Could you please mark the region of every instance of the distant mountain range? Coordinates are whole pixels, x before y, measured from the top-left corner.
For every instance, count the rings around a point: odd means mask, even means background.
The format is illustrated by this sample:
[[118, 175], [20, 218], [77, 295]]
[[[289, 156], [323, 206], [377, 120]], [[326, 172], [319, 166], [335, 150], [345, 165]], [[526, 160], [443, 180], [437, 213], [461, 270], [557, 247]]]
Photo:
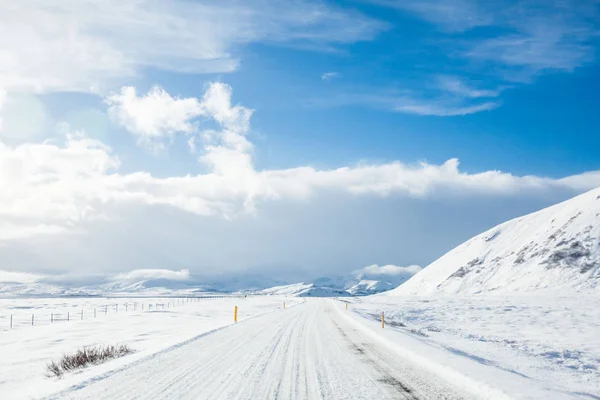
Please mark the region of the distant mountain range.
[[[366, 296], [394, 289], [409, 279], [410, 275], [408, 272], [400, 274], [369, 273], [368, 267], [362, 270], [356, 271], [346, 276], [341, 276], [333, 278], [323, 277], [315, 280], [311, 282], [277, 286], [258, 291], [256, 293], [265, 294], [310, 297]], [[420, 267], [412, 266], [408, 271], [412, 273], [416, 272]], [[380, 267], [375, 270], [379, 271]]]
[[120, 276], [101, 284], [76, 287], [72, 285], [63, 285], [55, 283], [40, 282], [26, 283], [0, 283], [0, 296], [6, 297], [49, 296], [126, 296], [195, 295], [206, 293], [229, 293], [240, 292], [250, 294], [328, 297], [333, 296], [359, 296], [377, 293], [397, 287], [409, 277], [405, 275], [399, 276], [371, 275], [364, 272], [355, 272], [347, 276], [332, 278], [320, 278], [310, 282], [289, 284], [283, 281], [260, 275], [244, 275], [228, 276], [217, 279], [207, 279], [204, 284], [195, 279], [171, 279], [163, 277], [148, 278], [137, 274], [130, 276]]

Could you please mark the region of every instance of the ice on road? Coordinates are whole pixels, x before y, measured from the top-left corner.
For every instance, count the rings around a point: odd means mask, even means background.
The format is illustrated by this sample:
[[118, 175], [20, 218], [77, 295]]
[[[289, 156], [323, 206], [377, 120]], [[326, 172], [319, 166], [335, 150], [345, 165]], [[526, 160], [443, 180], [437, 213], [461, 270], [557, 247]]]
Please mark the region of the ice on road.
[[133, 363], [122, 369], [84, 382], [67, 390], [49, 397], [55, 399], [248, 399], [461, 399], [454, 388], [432, 375], [402, 361], [402, 357], [344, 317], [341, 303], [325, 299], [309, 299], [305, 303], [283, 310], [262, 315], [218, 330]]

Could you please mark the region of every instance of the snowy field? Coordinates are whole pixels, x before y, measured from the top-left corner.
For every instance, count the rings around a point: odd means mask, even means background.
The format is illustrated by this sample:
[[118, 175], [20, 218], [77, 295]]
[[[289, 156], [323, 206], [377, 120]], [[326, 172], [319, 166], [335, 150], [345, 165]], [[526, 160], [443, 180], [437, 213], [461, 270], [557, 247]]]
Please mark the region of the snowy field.
[[[428, 298], [379, 296], [352, 299], [351, 309], [362, 317], [378, 320], [383, 310], [390, 329], [405, 333], [412, 337], [410, 342], [397, 335], [392, 338], [433, 361], [444, 364], [493, 387], [507, 386], [509, 377], [515, 388], [505, 388], [517, 398], [526, 398], [518, 395], [536, 386], [549, 389], [553, 394], [549, 398], [565, 398], [568, 394], [583, 398], [600, 399], [600, 296], [593, 294], [565, 297], [537, 295], [531, 296], [513, 294], [509, 297], [493, 296], [441, 296]], [[474, 362], [461, 363], [461, 359]]]
[[[240, 321], [282, 308], [285, 300], [287, 308], [299, 303], [301, 299], [268, 296], [260, 297], [189, 300], [173, 298], [64, 298], [32, 299], [0, 299], [0, 399], [38, 398], [66, 388], [91, 377], [110, 371], [205, 333], [233, 323], [233, 309], [236, 304], [239, 308], [238, 317]], [[81, 347], [101, 344], [126, 344], [135, 350], [134, 354], [66, 376], [59, 380], [45, 377], [45, 364], [66, 352], [73, 352]], [[13, 328], [10, 329], [10, 314], [13, 314]], [[34, 326], [31, 326], [31, 314], [35, 315]], [[51, 313], [56, 319], [51, 324]], [[65, 320], [68, 311], [69, 321]], [[84, 313], [81, 320], [81, 309]]]
[[[246, 298], [195, 299], [165, 298], [88, 298], [0, 299], [0, 334], [0, 399], [44, 398], [60, 392], [68, 398], [95, 398], [101, 394], [108, 399], [115, 393], [128, 393], [127, 379], [147, 381], [147, 390], [164, 390], [163, 399], [173, 394], [170, 383], [182, 381], [191, 391], [177, 395], [195, 396], [200, 389], [215, 394], [216, 398], [229, 398], [224, 388], [234, 389], [241, 385], [257, 394], [280, 384], [291, 392], [278, 394], [284, 398], [302, 398], [303, 389], [320, 398], [342, 398], [343, 388], [352, 388], [353, 399], [368, 398], [364, 390], [384, 390], [380, 397], [390, 394], [378, 385], [371, 387], [366, 376], [374, 382], [395, 382], [396, 378], [424, 396], [446, 393], [447, 398], [524, 399], [600, 399], [600, 299], [594, 294], [568, 297], [512, 295], [508, 296], [476, 296], [398, 297], [381, 295], [361, 298], [307, 299], [278, 296], [253, 296]], [[134, 354], [68, 374], [60, 379], [45, 377], [45, 363], [83, 347], [104, 344], [126, 344], [135, 350]], [[206, 379], [210, 375], [237, 377], [236, 386]], [[220, 329], [232, 325], [234, 305], [239, 307], [239, 324], [233, 329]], [[443, 385], [450, 385], [464, 394], [448, 397]], [[304, 374], [317, 380], [307, 387], [302, 386]], [[291, 367], [303, 379], [290, 381]], [[386, 328], [381, 330], [381, 311], [386, 315]], [[261, 368], [270, 369], [271, 376], [263, 377]], [[11, 314], [14, 325], [11, 330], [7, 316]], [[239, 374], [243, 369], [254, 378]], [[282, 310], [284, 301], [289, 311]], [[31, 327], [31, 314], [36, 315]], [[355, 388], [352, 383], [363, 382]]]

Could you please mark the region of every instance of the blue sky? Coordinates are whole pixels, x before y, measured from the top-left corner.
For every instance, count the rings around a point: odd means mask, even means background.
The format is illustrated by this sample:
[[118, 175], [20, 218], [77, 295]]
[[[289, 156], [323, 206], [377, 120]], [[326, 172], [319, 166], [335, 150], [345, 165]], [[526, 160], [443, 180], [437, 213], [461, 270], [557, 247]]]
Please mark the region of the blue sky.
[[190, 269], [196, 275], [236, 271], [276, 271], [285, 279], [301, 279], [321, 273], [343, 273], [372, 264], [425, 265], [464, 240], [503, 221], [568, 198], [600, 185], [600, 126], [596, 96], [600, 89], [597, 51], [600, 31], [600, 2], [569, 1], [370, 0], [343, 2], [313, 1], [147, 1], [128, 7], [113, 0], [93, 9], [71, 0], [59, 0], [52, 9], [40, 0], [29, 0], [1, 11], [0, 32], [0, 47], [6, 56], [0, 59], [0, 176], [7, 193], [0, 200], [0, 259], [9, 269], [31, 273], [72, 274], [110, 274], [138, 268]]
[[[200, 96], [207, 81], [218, 80], [232, 85], [239, 102], [257, 111], [253, 121], [253, 129], [257, 142], [257, 166], [261, 168], [283, 168], [306, 164], [333, 167], [363, 160], [385, 162], [398, 159], [408, 162], [425, 160], [438, 163], [457, 156], [466, 171], [473, 172], [490, 169], [499, 169], [519, 174], [532, 174], [556, 177], [599, 168], [600, 158], [594, 153], [599, 144], [595, 96], [600, 86], [600, 78], [595, 60], [597, 33], [589, 33], [580, 39], [570, 38], [567, 32], [563, 43], [554, 43], [556, 32], [567, 28], [551, 25], [559, 8], [543, 7], [530, 17], [515, 15], [517, 29], [492, 25], [470, 27], [469, 13], [461, 23], [461, 2], [446, 1], [439, 4], [456, 4], [457, 12], [432, 21], [416, 12], [365, 2], [342, 2], [339, 6], [380, 22], [378, 33], [370, 40], [339, 44], [313, 45], [278, 43], [254, 43], [234, 49], [240, 64], [235, 71], [215, 74], [184, 74], [152, 68], [144, 69], [143, 75], [125, 81], [144, 91], [157, 83], [177, 96]], [[479, 43], [513, 35], [533, 18], [546, 18], [549, 30], [540, 36], [535, 48], [514, 46], [518, 65], [494, 60], [480, 60], [467, 54]], [[439, 108], [438, 113], [490, 103], [495, 108], [456, 116], [422, 115], [393, 109], [407, 102]], [[572, 29], [597, 29], [597, 19], [580, 14], [581, 25], [568, 26]], [[451, 85], [473, 91], [473, 97], [447, 89]], [[574, 13], [578, 6], [573, 2], [564, 6]], [[535, 58], [527, 54], [537, 51], [547, 52]], [[92, 98], [89, 106], [98, 107], [98, 99]], [[572, 47], [582, 47], [582, 53], [571, 51]], [[81, 98], [73, 96], [73, 101], [80, 104]], [[495, 16], [484, 9], [479, 13]]]

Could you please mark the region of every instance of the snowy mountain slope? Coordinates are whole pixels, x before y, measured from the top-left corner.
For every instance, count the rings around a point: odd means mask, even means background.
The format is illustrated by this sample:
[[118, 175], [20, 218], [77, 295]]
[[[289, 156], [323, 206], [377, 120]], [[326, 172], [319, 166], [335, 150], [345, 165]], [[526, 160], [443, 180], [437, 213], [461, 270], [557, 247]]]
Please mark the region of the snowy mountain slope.
[[534, 213], [506, 222], [475, 237], [452, 250], [431, 264], [395, 290], [390, 291], [388, 295], [425, 295], [437, 293], [459, 294], [473, 294], [487, 292], [501, 292], [532, 291], [542, 289], [579, 290], [600, 289], [600, 187], [569, 200]]
[[390, 265], [380, 267], [376, 265], [372, 265], [356, 271], [347, 276], [337, 279], [338, 284], [338, 288], [342, 289], [354, 296], [365, 296], [379, 293], [394, 289], [404, 283], [412, 276], [422, 268], [415, 265], [405, 267], [401, 267]]
[[42, 283], [0, 283], [0, 297], [30, 297], [53, 296], [63, 296], [78, 295], [83, 294], [78, 290], [71, 290], [60, 286]]
[[112, 282], [94, 287], [84, 288], [90, 292], [95, 292], [99, 294], [113, 295], [117, 294], [158, 295], [179, 295], [214, 291], [213, 287], [186, 282], [172, 281], [165, 279], [149, 279], [134, 282], [128, 281], [120, 281]]
[[120, 282], [113, 282], [101, 285], [78, 287], [74, 288], [66, 286], [38, 283], [16, 284], [0, 284], [0, 298], [24, 297], [89, 296], [150, 296], [173, 295], [187, 295], [208, 292], [214, 292], [209, 287], [189, 285], [189, 286], [178, 284], [173, 285], [167, 282], [160, 284], [156, 284], [152, 282], [139, 281], [131, 284], [124, 284]]
[[341, 297], [350, 295], [346, 290], [325, 286], [318, 286], [313, 283], [297, 283], [295, 284], [277, 286], [255, 292], [256, 294], [301, 297]]
[[393, 289], [398, 285], [387, 281], [373, 280], [366, 279], [362, 279], [346, 289], [347, 292], [354, 296], [364, 296], [378, 293], [387, 291]]
[[83, 296], [150, 296], [173, 295], [190, 295], [207, 292], [231, 293], [246, 290], [257, 290], [286, 283], [268, 276], [243, 274], [239, 275], [225, 275], [211, 278], [193, 276], [186, 270], [177, 271], [156, 269], [158, 270], [136, 270], [110, 277], [99, 277], [92, 280], [88, 279], [85, 284], [77, 281], [65, 280], [50, 276], [38, 276], [27, 280], [10, 279], [15, 273], [3, 273], [0, 269], [0, 297], [10, 297]]
[[114, 280], [109, 282], [96, 285], [91, 285], [75, 287], [65, 284], [55, 283], [51, 284], [43, 282], [19, 283], [5, 283], [0, 282], [0, 297], [42, 297], [65, 296], [93, 296], [138, 295], [146, 296], [153, 295], [186, 295], [204, 292], [211, 292], [215, 291], [212, 287], [198, 284], [178, 281], [174, 281], [167, 279], [153, 279], [131, 280], [126, 279], [124, 280]]
[[308, 283], [297, 283], [295, 284], [276, 286], [255, 292], [255, 293], [260, 294], [267, 295], [290, 296], [300, 296], [304, 293], [308, 292], [313, 286], [312, 284]]

